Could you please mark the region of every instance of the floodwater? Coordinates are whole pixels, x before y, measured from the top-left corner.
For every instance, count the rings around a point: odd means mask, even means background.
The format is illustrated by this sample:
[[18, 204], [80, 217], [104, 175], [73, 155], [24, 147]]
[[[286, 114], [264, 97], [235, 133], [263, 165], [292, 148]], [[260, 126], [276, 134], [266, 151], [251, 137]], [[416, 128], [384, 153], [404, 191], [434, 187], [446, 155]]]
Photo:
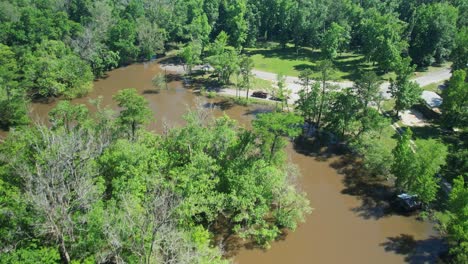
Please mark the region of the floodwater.
[[[269, 250], [241, 248], [233, 252], [235, 263], [246, 264], [266, 263], [270, 264], [321, 263], [377, 263], [381, 264], [392, 263], [434, 263], [441, 244], [434, 231], [432, 224], [416, 220], [414, 216], [404, 216], [392, 211], [386, 202], [386, 192], [388, 188], [383, 182], [365, 178], [347, 157], [332, 155], [314, 155], [303, 149], [295, 149], [291, 143], [287, 150], [291, 162], [297, 165], [302, 174], [298, 182], [301, 189], [307, 193], [314, 210], [305, 223], [279, 241], [274, 243]], [[94, 89], [87, 97], [73, 100], [74, 103], [86, 103], [91, 98], [103, 97], [102, 105], [118, 108], [111, 98], [117, 91], [126, 88], [135, 88], [148, 99], [156, 121], [149, 127], [158, 132], [162, 131], [163, 123], [173, 126], [183, 125], [182, 116], [188, 108], [197, 105], [207, 107], [215, 105], [214, 114], [218, 116], [224, 112], [248, 128], [256, 112], [265, 111], [266, 106], [257, 106], [245, 107], [217, 104], [220, 100], [211, 100], [197, 96], [190, 90], [183, 87], [177, 75], [169, 75], [170, 82], [169, 89], [155, 93], [151, 83], [152, 77], [161, 70], [156, 62], [133, 65], [111, 71], [106, 78], [95, 82]], [[44, 104], [34, 103], [30, 114], [37, 120], [47, 121], [47, 113], [56, 103]]]

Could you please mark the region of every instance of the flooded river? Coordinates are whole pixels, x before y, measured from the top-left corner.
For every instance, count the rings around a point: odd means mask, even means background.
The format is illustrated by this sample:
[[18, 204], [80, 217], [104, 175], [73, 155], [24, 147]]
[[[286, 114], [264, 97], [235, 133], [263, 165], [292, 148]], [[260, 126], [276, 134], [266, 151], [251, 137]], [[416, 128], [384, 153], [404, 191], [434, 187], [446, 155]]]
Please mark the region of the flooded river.
[[[274, 243], [269, 250], [239, 248], [235, 253], [234, 259], [235, 263], [246, 264], [266, 263], [270, 264], [321, 263], [377, 263], [381, 264], [392, 263], [433, 263], [440, 244], [431, 224], [419, 221], [413, 217], [403, 216], [391, 211], [385, 201], [385, 191], [387, 187], [381, 182], [364, 179], [345, 157], [330, 155], [314, 155], [303, 149], [295, 149], [291, 144], [287, 150], [291, 162], [298, 166], [302, 174], [299, 183], [301, 189], [307, 192], [314, 211], [296, 231], [287, 235], [284, 239]], [[161, 70], [156, 63], [130, 65], [110, 72], [106, 78], [95, 82], [94, 89], [87, 97], [73, 100], [74, 103], [87, 103], [90, 98], [103, 97], [103, 104], [117, 108], [111, 97], [119, 90], [126, 88], [135, 88], [148, 99], [156, 120], [150, 127], [160, 133], [164, 122], [173, 126], [183, 124], [182, 115], [199, 100], [205, 107], [221, 100], [210, 100], [197, 96], [189, 90], [183, 88], [176, 75], [168, 76], [173, 80], [169, 85], [170, 89], [155, 93], [151, 83], [152, 77]], [[220, 115], [224, 112], [244, 126], [249, 126], [255, 114], [268, 106], [239, 107], [222, 104], [213, 110], [216, 115]], [[46, 120], [47, 113], [56, 103], [44, 104], [34, 103], [30, 114], [36, 119]]]

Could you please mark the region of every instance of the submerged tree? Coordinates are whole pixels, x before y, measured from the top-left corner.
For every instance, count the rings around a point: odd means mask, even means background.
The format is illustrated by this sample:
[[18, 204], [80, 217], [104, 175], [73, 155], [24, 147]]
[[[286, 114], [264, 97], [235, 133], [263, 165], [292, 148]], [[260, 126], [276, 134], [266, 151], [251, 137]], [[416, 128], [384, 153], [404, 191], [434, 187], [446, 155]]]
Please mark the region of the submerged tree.
[[435, 199], [439, 187], [436, 175], [439, 171], [441, 166], [445, 164], [445, 159], [447, 155], [447, 148], [441, 143], [433, 139], [427, 140], [422, 140], [418, 141], [414, 150], [411, 144], [412, 131], [408, 128], [399, 140], [397, 145], [393, 152], [394, 156], [394, 162], [392, 168], [392, 172], [396, 177], [396, 183], [397, 187], [412, 194], [417, 195], [421, 201], [427, 204], [431, 202]]
[[145, 98], [141, 96], [137, 93], [136, 89], [125, 89], [118, 92], [119, 93], [113, 97], [118, 102], [118, 106], [124, 109], [120, 113], [118, 118], [118, 122], [126, 129], [131, 139], [135, 139], [136, 132], [139, 127], [149, 121], [152, 115], [151, 111], [148, 107], [148, 103]]
[[303, 120], [302, 118], [292, 113], [282, 113], [276, 112], [274, 113], [267, 113], [259, 115], [257, 119], [253, 123], [256, 132], [260, 134], [265, 143], [265, 147], [269, 146], [269, 152], [268, 156], [270, 161], [273, 159], [278, 150], [282, 148], [284, 145], [283, 137], [288, 137], [292, 138], [300, 135], [301, 131], [301, 127]]
[[330, 93], [334, 88], [334, 86], [328, 83], [331, 79], [333, 72], [334, 74], [334, 69], [333, 62], [329, 60], [324, 60], [319, 63], [319, 67], [320, 73], [319, 81], [321, 82], [321, 91], [319, 95], [319, 101], [317, 117], [317, 129], [320, 129], [323, 116], [327, 109], [326, 110], [327, 103], [329, 99]]

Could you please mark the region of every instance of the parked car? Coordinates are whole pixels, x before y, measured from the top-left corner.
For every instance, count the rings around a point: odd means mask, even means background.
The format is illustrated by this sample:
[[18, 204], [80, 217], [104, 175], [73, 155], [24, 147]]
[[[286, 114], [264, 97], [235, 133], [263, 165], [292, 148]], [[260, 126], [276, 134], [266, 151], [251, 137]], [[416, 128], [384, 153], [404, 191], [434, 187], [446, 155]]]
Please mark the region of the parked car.
[[418, 210], [422, 208], [422, 204], [418, 199], [417, 195], [413, 195], [405, 193], [403, 193], [398, 195], [397, 196], [397, 202], [400, 207], [405, 210], [409, 212]]
[[252, 93], [252, 97], [254, 97], [266, 99], [268, 94], [265, 92], [260, 91], [256, 91]]

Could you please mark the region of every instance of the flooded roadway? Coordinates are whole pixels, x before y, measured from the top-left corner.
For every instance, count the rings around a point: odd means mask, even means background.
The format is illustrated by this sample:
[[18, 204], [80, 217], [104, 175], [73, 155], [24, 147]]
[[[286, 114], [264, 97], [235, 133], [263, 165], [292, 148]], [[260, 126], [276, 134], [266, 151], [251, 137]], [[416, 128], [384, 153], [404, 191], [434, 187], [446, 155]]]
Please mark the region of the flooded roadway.
[[[346, 157], [338, 156], [315, 156], [303, 150], [296, 150], [291, 144], [287, 150], [291, 162], [298, 166], [302, 174], [298, 184], [307, 193], [314, 211], [296, 231], [286, 236], [284, 240], [273, 243], [272, 247], [268, 250], [242, 248], [235, 252], [234, 263], [247, 264], [266, 263], [270, 264], [321, 263], [377, 263], [381, 264], [392, 263], [433, 263], [440, 243], [431, 224], [390, 212], [386, 209], [387, 205], [382, 195], [387, 187], [381, 182], [366, 179], [346, 161]], [[170, 90], [162, 90], [156, 93], [151, 83], [153, 76], [161, 70], [156, 62], [128, 66], [110, 72], [106, 78], [95, 82], [94, 89], [87, 97], [73, 100], [74, 103], [83, 103], [89, 106], [88, 99], [103, 97], [102, 105], [117, 108], [111, 97], [119, 90], [126, 88], [135, 88], [148, 99], [156, 121], [149, 127], [157, 132], [162, 131], [163, 123], [173, 126], [183, 125], [182, 115], [199, 100], [206, 106], [221, 101], [198, 97], [191, 91], [182, 87], [177, 75], [170, 75]], [[258, 106], [244, 107], [228, 105], [222, 105], [213, 111], [218, 116], [224, 112], [244, 126], [249, 126], [256, 112], [264, 110], [268, 106]], [[57, 103], [46, 104], [34, 103], [31, 108], [31, 116], [37, 120], [46, 120], [48, 111]]]

